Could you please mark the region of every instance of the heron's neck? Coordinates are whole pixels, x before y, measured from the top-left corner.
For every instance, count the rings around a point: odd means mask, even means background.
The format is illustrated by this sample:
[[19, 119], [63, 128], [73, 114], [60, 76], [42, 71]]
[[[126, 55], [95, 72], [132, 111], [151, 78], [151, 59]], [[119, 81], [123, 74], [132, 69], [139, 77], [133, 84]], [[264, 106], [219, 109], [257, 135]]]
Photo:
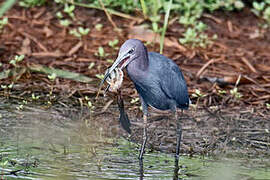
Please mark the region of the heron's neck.
[[145, 52], [142, 52], [140, 56], [136, 62], [137, 62], [136, 64], [137, 68], [141, 70], [142, 71], [146, 71], [148, 68], [149, 64], [148, 53], [145, 47]]
[[135, 80], [138, 81], [146, 75], [144, 74], [147, 74], [148, 67], [149, 63], [148, 54], [146, 53], [142, 53], [138, 58], [133, 61], [132, 62], [128, 64], [127, 69], [128, 74], [133, 81]]

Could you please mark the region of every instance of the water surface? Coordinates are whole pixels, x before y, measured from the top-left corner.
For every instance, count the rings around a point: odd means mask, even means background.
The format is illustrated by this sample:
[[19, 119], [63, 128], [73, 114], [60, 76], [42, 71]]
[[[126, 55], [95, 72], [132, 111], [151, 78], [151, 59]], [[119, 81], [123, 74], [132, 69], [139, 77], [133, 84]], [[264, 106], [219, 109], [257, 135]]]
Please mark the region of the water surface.
[[[91, 120], [87, 121], [80, 120], [79, 115], [67, 116], [63, 115], [59, 109], [55, 110], [52, 109], [48, 110], [42, 107], [30, 107], [25, 106], [23, 110], [17, 110], [15, 105], [0, 105], [0, 167], [1, 179], [60, 179], [67, 180], [75, 179], [82, 180], [86, 179], [103, 180], [123, 179], [128, 180], [139, 179], [140, 175], [139, 171], [138, 152], [140, 146], [123, 138], [111, 138], [104, 135], [102, 127], [98, 128], [91, 124]], [[225, 180], [233, 179], [237, 180], [246, 179], [270, 179], [270, 161], [266, 158], [251, 159], [245, 158], [233, 158], [233, 159], [222, 157], [214, 158], [198, 156], [191, 157], [187, 156], [181, 156], [180, 161], [181, 166], [180, 175], [180, 179], [214, 179]], [[148, 180], [167, 179], [172, 179], [174, 167], [174, 155], [155, 151], [151, 152], [147, 151], [144, 158], [144, 179]]]

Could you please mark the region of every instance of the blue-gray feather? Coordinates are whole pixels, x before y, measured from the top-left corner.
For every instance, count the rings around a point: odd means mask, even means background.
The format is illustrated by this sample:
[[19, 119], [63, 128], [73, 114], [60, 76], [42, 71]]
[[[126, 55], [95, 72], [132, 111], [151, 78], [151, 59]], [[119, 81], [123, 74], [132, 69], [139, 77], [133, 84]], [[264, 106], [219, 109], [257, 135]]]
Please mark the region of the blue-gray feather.
[[127, 68], [128, 73], [135, 85], [136, 89], [146, 104], [154, 107], [158, 109], [163, 110], [173, 109], [173, 106], [183, 109], [187, 109], [189, 106], [189, 100], [186, 82], [181, 71], [177, 65], [170, 59], [158, 53], [152, 52], [148, 52], [148, 66], [147, 70], [142, 72], [138, 69], [132, 68], [132, 61]]

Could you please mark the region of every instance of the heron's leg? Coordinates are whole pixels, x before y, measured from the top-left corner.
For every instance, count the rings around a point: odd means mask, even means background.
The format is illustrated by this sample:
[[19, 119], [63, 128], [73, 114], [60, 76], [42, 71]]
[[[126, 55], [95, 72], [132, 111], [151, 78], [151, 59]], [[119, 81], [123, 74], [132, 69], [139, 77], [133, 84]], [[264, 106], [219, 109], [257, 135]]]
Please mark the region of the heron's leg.
[[180, 146], [181, 142], [182, 134], [182, 129], [180, 119], [179, 120], [177, 112], [175, 109], [174, 114], [175, 118], [177, 127], [176, 128], [177, 143], [176, 147], [175, 160], [174, 178], [175, 179], [173, 180], [178, 179], [179, 163]]
[[144, 114], [143, 117], [143, 139], [140, 151], [139, 159], [143, 159], [143, 155], [144, 153], [145, 147], [147, 140], [148, 136], [147, 138], [147, 115]]
[[143, 139], [140, 151], [139, 158], [141, 160], [143, 159], [143, 155], [144, 153], [145, 147], [147, 140], [148, 136], [147, 138], [147, 118], [148, 110], [148, 106], [144, 101], [141, 96], [140, 98], [141, 102], [143, 111]]

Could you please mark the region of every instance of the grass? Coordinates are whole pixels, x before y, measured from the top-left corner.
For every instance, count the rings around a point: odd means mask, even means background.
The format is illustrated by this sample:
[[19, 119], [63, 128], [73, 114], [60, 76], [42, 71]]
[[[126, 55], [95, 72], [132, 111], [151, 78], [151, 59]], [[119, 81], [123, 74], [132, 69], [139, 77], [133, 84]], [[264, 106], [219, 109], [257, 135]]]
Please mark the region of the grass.
[[0, 9], [0, 17], [2, 17], [6, 11], [8, 11], [16, 2], [16, 0], [6, 0], [2, 5]]
[[167, 30], [168, 22], [169, 17], [172, 3], [172, 0], [170, 0], [168, 6], [166, 10], [166, 14], [165, 16], [164, 23], [162, 31], [162, 34], [160, 42], [160, 52], [162, 55], [163, 51], [164, 41], [166, 30]]

